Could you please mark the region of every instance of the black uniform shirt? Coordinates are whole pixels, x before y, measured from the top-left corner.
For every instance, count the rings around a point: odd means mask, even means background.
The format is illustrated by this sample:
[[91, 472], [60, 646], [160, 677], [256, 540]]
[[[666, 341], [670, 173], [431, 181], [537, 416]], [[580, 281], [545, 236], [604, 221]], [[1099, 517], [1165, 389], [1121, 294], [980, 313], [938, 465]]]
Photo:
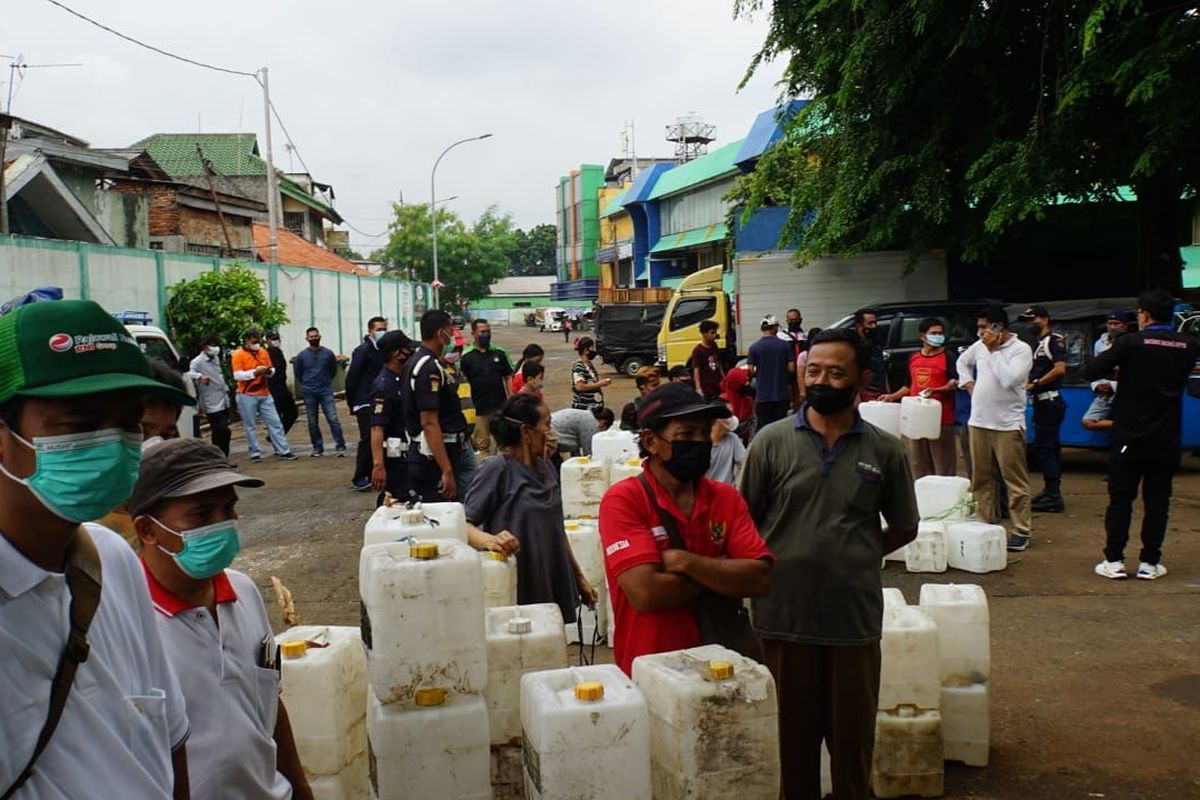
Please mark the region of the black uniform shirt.
[[1145, 441], [1166, 447], [1179, 448], [1182, 423], [1182, 400], [1187, 381], [1197, 362], [1198, 345], [1196, 340], [1165, 325], [1156, 325], [1140, 331], [1127, 333], [1115, 339], [1112, 347], [1092, 360], [1084, 370], [1084, 377], [1089, 380], [1099, 379], [1119, 368], [1119, 388], [1114, 400], [1113, 411], [1114, 428], [1112, 438], [1114, 443]]
[[439, 423], [443, 434], [464, 433], [467, 429], [467, 422], [462, 410], [458, 392], [458, 381], [451, 372], [443, 368], [437, 355], [423, 345], [409, 358], [401, 382], [405, 424], [410, 439], [415, 439], [421, 432], [420, 412], [434, 410], [438, 412]]
[[401, 395], [402, 376], [385, 367], [380, 372], [373, 382], [371, 389], [371, 427], [383, 427], [385, 438], [406, 438], [405, 423]]
[[[1032, 364], [1029, 376], [1029, 382], [1035, 382], [1052, 370], [1056, 362], [1067, 362], [1066, 340], [1062, 334], [1053, 331], [1040, 339], [1034, 350]], [[1035, 395], [1054, 390], [1060, 390], [1062, 386], [1062, 378], [1050, 382], [1040, 384], [1032, 390]]]

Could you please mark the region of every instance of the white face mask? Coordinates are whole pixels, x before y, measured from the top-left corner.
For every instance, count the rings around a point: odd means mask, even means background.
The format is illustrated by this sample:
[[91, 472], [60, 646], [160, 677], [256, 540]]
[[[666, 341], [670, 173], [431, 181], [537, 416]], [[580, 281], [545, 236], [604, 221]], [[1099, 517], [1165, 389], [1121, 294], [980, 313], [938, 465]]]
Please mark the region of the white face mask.
[[721, 421], [729, 432], [735, 432], [740, 422], [739, 418], [735, 415], [733, 415]]
[[153, 447], [165, 441], [165, 439], [161, 436], [153, 436], [143, 441], [141, 445], [141, 452], [144, 454]]
[[209, 346], [206, 350], [207, 355], [214, 358], [220, 356], [221, 348], [218, 346]]
[[246, 348], [251, 352], [256, 352], [260, 350], [261, 344], [256, 343], [254, 344], [249, 344]]

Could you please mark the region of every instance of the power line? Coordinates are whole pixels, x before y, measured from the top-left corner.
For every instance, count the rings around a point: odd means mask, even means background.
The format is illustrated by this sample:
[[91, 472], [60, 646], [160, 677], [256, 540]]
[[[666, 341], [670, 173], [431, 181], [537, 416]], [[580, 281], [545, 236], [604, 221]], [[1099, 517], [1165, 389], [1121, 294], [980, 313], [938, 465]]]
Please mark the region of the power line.
[[223, 73], [255, 78], [257, 81], [257, 75], [254, 73], [231, 69], [199, 61], [170, 52], [144, 42], [111, 28], [69, 7], [58, 0], [45, 0], [49, 3], [74, 16], [90, 24], [122, 39], [143, 48], [178, 61], [214, 71]]

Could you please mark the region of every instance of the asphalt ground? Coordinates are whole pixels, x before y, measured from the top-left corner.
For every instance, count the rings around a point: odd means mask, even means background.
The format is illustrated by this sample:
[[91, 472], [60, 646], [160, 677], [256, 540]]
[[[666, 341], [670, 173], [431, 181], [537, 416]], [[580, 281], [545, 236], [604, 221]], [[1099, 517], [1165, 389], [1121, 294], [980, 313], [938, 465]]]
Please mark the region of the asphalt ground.
[[[1047, 800], [1102, 797], [1141, 800], [1200, 798], [1200, 523], [1200, 459], [1186, 455], [1177, 478], [1163, 560], [1170, 573], [1158, 581], [1109, 581], [1093, 575], [1092, 568], [1101, 557], [1106, 490], [1104, 454], [1069, 449], [1065, 456], [1066, 514], [1035, 514], [1033, 547], [1011, 557], [1006, 571], [981, 576], [954, 571], [939, 575], [909, 575], [900, 564], [888, 563], [883, 585], [897, 587], [915, 604], [923, 582], [980, 584], [990, 601], [992, 658], [990, 765], [982, 770], [947, 763], [946, 797]], [[301, 460], [290, 463], [268, 457], [259, 465], [247, 462], [240, 432], [234, 441], [234, 458], [245, 472], [267, 480], [265, 489], [242, 491], [243, 551], [233, 566], [250, 574], [263, 591], [276, 628], [281, 628], [269, 577], [278, 576], [291, 591], [304, 623], [358, 625], [359, 617], [357, 577], [362, 528], [374, 507], [374, 494], [350, 491], [354, 445], [349, 459], [310, 458], [303, 415], [288, 437]], [[496, 327], [493, 338], [515, 358], [530, 340], [546, 348], [547, 400], [553, 410], [569, 404], [569, 374], [574, 355], [560, 334]], [[605, 399], [617, 410], [634, 395], [633, 382], [603, 364], [600, 372], [615, 379]], [[352, 441], [358, 430], [342, 403], [343, 426]], [[1136, 558], [1137, 514], [1129, 557]], [[605, 647], [597, 660], [610, 660]]]

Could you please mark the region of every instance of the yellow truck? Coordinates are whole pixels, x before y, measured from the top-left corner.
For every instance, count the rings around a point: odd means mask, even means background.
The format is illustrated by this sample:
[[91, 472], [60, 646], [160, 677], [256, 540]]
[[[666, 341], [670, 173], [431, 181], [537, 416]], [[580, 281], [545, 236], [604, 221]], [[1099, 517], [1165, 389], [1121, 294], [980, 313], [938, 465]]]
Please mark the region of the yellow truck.
[[733, 305], [723, 288], [723, 267], [719, 265], [697, 271], [684, 278], [675, 291], [667, 307], [657, 341], [659, 366], [664, 370], [687, 363], [695, 346], [701, 342], [699, 324], [707, 320], [714, 320], [718, 325], [717, 344], [727, 369], [735, 364], [738, 353]]

